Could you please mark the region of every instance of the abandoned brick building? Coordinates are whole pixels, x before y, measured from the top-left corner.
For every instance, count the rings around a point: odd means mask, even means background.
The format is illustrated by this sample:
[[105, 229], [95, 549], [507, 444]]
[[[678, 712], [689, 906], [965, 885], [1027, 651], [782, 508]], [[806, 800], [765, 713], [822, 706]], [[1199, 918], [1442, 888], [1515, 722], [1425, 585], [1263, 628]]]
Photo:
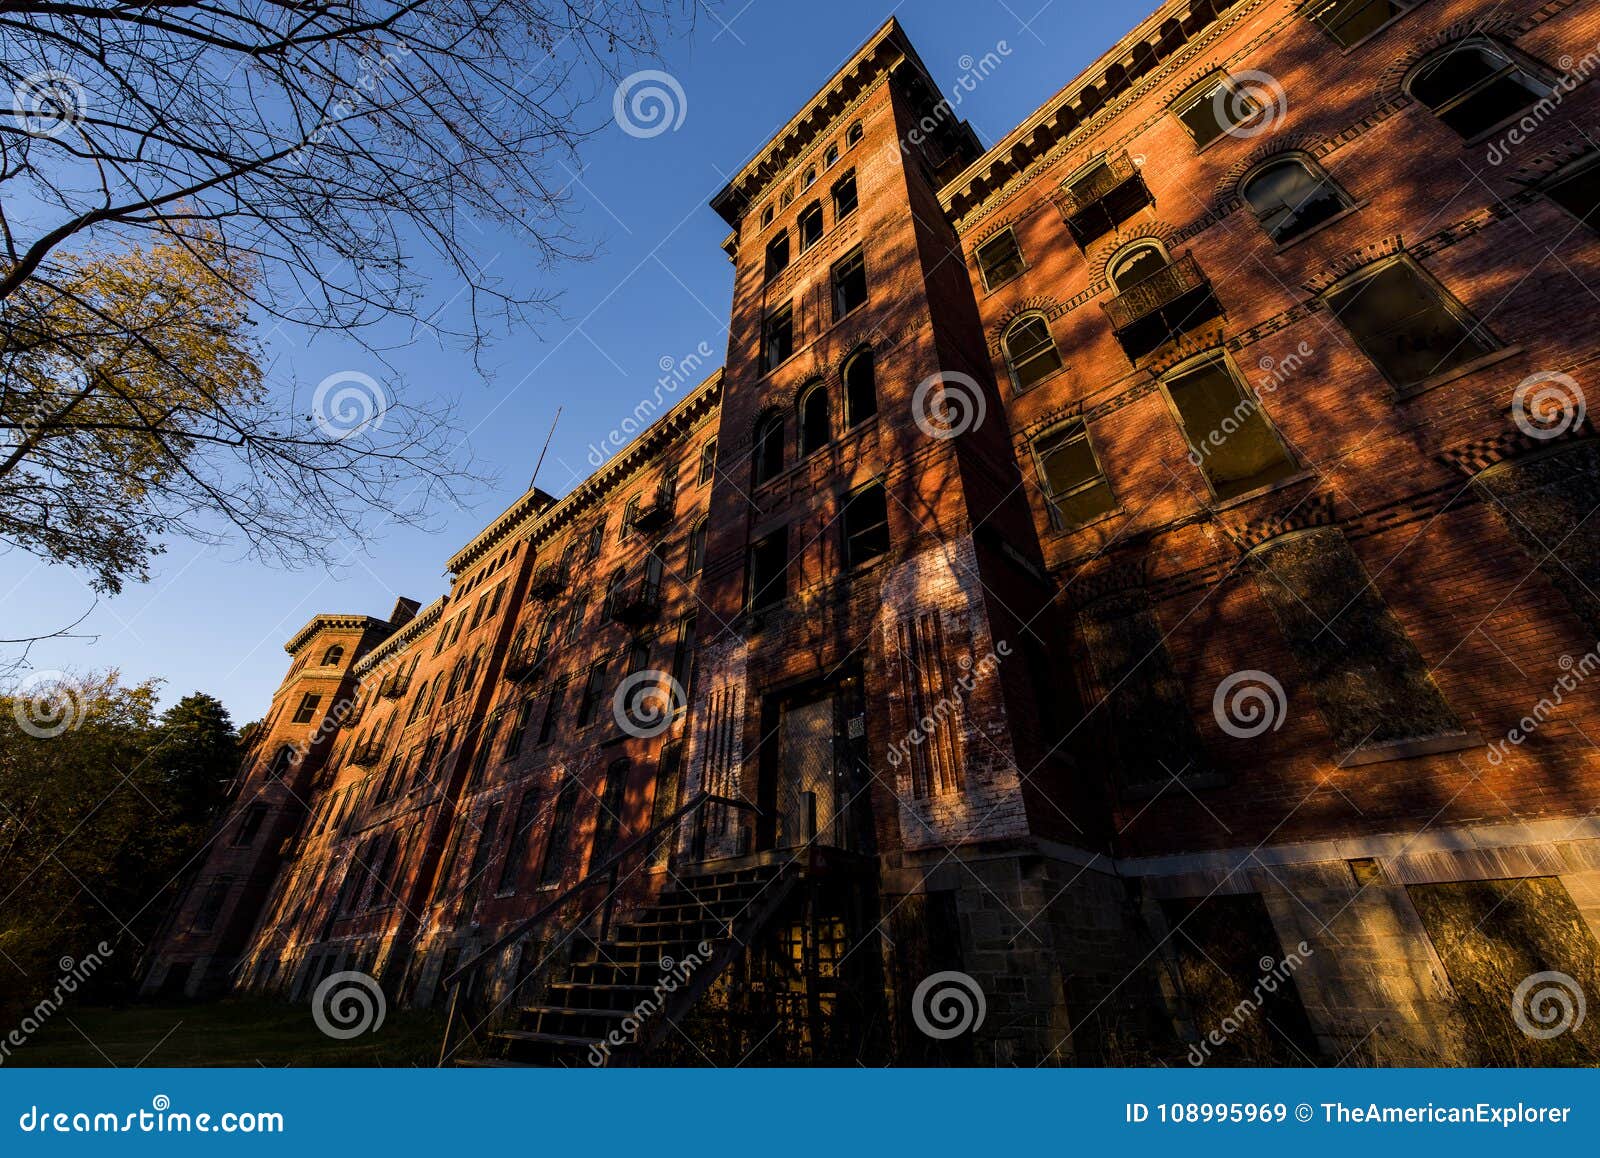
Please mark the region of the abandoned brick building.
[[[1600, 297], [1600, 6], [1560, 0], [1171, 0], [987, 150], [893, 20], [878, 30], [716, 196], [734, 272], [727, 359], [565, 498], [530, 490], [449, 560], [450, 592], [389, 616], [319, 614], [287, 643], [292, 662], [240, 773], [227, 819], [151, 960], [150, 991], [247, 990], [306, 1000], [337, 971], [369, 973], [394, 1003], [456, 1005], [446, 1060], [1060, 1063], [1594, 1060], [1600, 1036], [1581, 1010], [1600, 982], [1600, 691], [1584, 684], [1600, 666], [1600, 454], [1583, 411]], [[1013, 65], [1001, 41], [961, 83]], [[1553, 985], [1575, 1015], [1547, 1034]]]

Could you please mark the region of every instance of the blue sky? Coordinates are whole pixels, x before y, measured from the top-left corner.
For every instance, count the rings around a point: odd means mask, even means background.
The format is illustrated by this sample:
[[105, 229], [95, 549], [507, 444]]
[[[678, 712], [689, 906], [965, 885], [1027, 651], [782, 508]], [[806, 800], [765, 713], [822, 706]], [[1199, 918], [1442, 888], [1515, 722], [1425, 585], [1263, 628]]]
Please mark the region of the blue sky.
[[[681, 359], [705, 343], [718, 366], [724, 354], [733, 269], [718, 246], [729, 230], [708, 204], [724, 182], [892, 12], [899, 17], [934, 78], [948, 91], [971, 59], [996, 51], [1004, 62], [963, 99], [960, 109], [986, 146], [996, 141], [1141, 19], [1148, 8], [1073, 0], [985, 0], [895, 5], [845, 0], [723, 0], [663, 46], [663, 68], [678, 80], [686, 99], [679, 128], [642, 140], [609, 123], [584, 146], [574, 205], [576, 230], [597, 248], [593, 260], [553, 271], [546, 283], [562, 289], [561, 315], [533, 331], [503, 334], [485, 357], [486, 377], [461, 352], [426, 341], [400, 353], [408, 398], [456, 397], [472, 455], [500, 478], [466, 510], [440, 509], [428, 530], [394, 528], [334, 570], [284, 572], [249, 561], [239, 543], [215, 549], [173, 540], [149, 581], [101, 601], [79, 630], [97, 639], [43, 641], [30, 654], [35, 669], [120, 669], [127, 682], [162, 676], [168, 701], [196, 689], [221, 697], [240, 723], [261, 715], [288, 662], [281, 643], [314, 614], [326, 611], [385, 615], [399, 594], [429, 602], [444, 590], [443, 562], [524, 490], [558, 406], [564, 407], [539, 484], [560, 496], [589, 473], [588, 454], [655, 386], [663, 361]], [[82, 577], [15, 552], [0, 558], [7, 636], [55, 630], [81, 615], [94, 599]], [[304, 398], [328, 374], [355, 369], [384, 381], [392, 373], [356, 342], [280, 331], [270, 340], [276, 375], [297, 382]], [[482, 240], [500, 269], [518, 269], [520, 243], [491, 231]], [[609, 89], [590, 111], [596, 122], [610, 121]], [[433, 290], [444, 301], [455, 288], [442, 280]]]

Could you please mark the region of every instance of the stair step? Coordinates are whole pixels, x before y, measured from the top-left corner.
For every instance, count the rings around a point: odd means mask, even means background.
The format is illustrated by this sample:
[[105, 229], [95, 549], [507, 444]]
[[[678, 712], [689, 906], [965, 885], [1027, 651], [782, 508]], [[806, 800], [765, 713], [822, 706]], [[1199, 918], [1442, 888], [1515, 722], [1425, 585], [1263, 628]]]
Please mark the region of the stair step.
[[599, 1039], [566, 1035], [553, 1034], [539, 1031], [517, 1030], [495, 1030], [490, 1037], [526, 1044], [543, 1044], [580, 1047], [585, 1048], [598, 1044]]
[[540, 1005], [532, 1005], [519, 1008], [521, 1013], [538, 1015], [545, 1014], [556, 1014], [570, 1016], [587, 1016], [599, 1018], [612, 1018], [620, 1020], [628, 1016], [631, 1011], [618, 1009]]

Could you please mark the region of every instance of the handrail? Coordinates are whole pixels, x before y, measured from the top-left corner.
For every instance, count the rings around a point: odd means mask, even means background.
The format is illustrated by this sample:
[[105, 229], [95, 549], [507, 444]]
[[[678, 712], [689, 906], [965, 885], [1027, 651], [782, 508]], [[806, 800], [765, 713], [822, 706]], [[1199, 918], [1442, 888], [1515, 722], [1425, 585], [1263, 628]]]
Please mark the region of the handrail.
[[[483, 949], [442, 979], [440, 983], [451, 995], [439, 1061], [441, 1067], [450, 1056], [450, 1040], [455, 1024], [465, 975], [477, 971], [488, 957], [501, 951], [509, 944], [526, 935], [538, 924], [572, 898], [604, 879], [612, 883], [614, 895], [618, 869], [622, 861], [655, 837], [676, 826], [684, 817], [708, 804], [716, 804], [761, 814], [760, 809], [746, 802], [702, 792], [689, 802], [655, 824], [613, 854], [600, 866]], [[476, 1035], [469, 1027], [468, 1035], [475, 1039]]]
[[440, 984], [446, 987], [458, 984], [463, 975], [476, 969], [484, 959], [504, 949], [506, 945], [523, 936], [552, 912], [566, 903], [573, 896], [589, 888], [603, 876], [609, 876], [611, 869], [632, 854], [634, 850], [665, 829], [676, 826], [683, 817], [707, 804], [718, 804], [759, 813], [759, 809], [747, 802], [701, 793], [668, 817], [664, 818], [612, 855], [598, 868], [590, 871], [583, 879], [561, 892], [558, 896], [490, 944], [441, 980]]

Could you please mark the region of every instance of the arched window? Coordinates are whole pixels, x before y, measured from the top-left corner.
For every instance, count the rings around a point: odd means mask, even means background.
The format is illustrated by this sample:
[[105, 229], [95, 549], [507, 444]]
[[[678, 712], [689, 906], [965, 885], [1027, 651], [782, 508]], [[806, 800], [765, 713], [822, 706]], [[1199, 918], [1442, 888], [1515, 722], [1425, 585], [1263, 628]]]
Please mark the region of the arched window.
[[327, 650], [322, 659], [322, 666], [336, 666], [341, 662], [345, 653], [344, 647], [339, 645], [334, 645]]
[[840, 156], [840, 151], [838, 145], [834, 144], [829, 146], [825, 154], [825, 168], [831, 168], [838, 160]]
[[694, 524], [689, 533], [686, 552], [686, 573], [690, 576], [697, 575], [704, 566], [708, 521], [703, 517]]
[[1062, 367], [1062, 361], [1043, 315], [1031, 314], [1014, 322], [1006, 332], [1004, 340], [1005, 355], [1015, 389], [1019, 392], [1029, 389]]
[[760, 225], [763, 230], [771, 224], [774, 219], [775, 213], [775, 207], [769, 204], [762, 211], [760, 217]]
[[798, 222], [800, 251], [805, 252], [822, 240], [823, 232], [823, 213], [820, 203], [813, 202], [801, 212]]
[[860, 122], [856, 122], [849, 127], [846, 136], [846, 148], [852, 147], [862, 139], [864, 135], [864, 131]]
[[850, 359], [846, 364], [843, 374], [846, 397], [847, 421], [851, 428], [876, 415], [877, 410], [874, 357], [871, 350], [863, 350]]
[[776, 412], [766, 415], [757, 422], [754, 439], [753, 470], [754, 483], [759, 486], [782, 473], [784, 466], [784, 422], [781, 414]]
[[604, 614], [609, 617], [613, 612], [621, 595], [625, 581], [625, 571], [619, 568], [612, 575], [608, 582], [604, 599]]
[[802, 188], [808, 188], [815, 183], [817, 175], [817, 170], [813, 167], [807, 169], [804, 174], [802, 182]]
[[1407, 91], [1465, 139], [1476, 138], [1552, 93], [1550, 86], [1514, 60], [1508, 52], [1486, 38], [1476, 37], [1445, 46], [1413, 70], [1406, 83]]
[[1256, 169], [1241, 182], [1241, 193], [1268, 235], [1275, 241], [1281, 243], [1303, 234], [1347, 209], [1351, 203], [1341, 189], [1310, 160], [1299, 156], [1286, 156], [1271, 160]]
[[1144, 241], [1129, 248], [1112, 262], [1109, 271], [1109, 278], [1114, 288], [1120, 293], [1125, 292], [1166, 268], [1169, 263], [1168, 255], [1158, 243]]
[[832, 439], [828, 392], [821, 383], [816, 383], [803, 393], [799, 407], [800, 417], [800, 454], [804, 457], [824, 447]]

